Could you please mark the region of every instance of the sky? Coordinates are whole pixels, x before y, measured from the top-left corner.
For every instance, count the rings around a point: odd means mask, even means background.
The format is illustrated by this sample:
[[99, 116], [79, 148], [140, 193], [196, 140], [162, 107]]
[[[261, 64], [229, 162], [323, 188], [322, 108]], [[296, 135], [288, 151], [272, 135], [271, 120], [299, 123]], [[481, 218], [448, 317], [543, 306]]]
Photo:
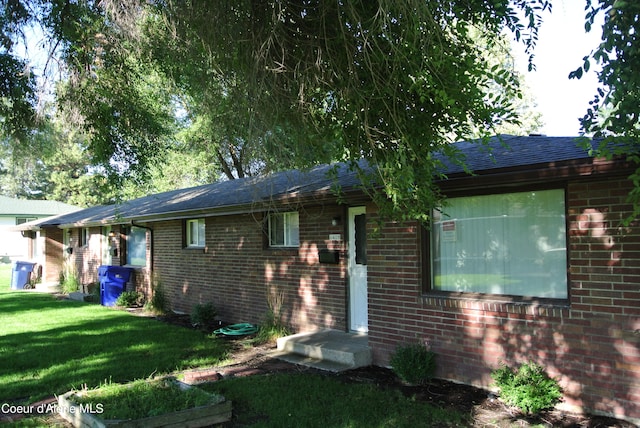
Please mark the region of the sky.
[[590, 33], [584, 31], [585, 0], [553, 0], [552, 14], [547, 13], [543, 15], [544, 21], [540, 30], [538, 43], [534, 52], [536, 71], [529, 72], [525, 69], [527, 64], [522, 45], [514, 45], [514, 51], [518, 65], [537, 102], [537, 110], [542, 113], [545, 126], [538, 132], [550, 136], [577, 136], [580, 128], [579, 120], [585, 113], [596, 92], [598, 80], [593, 68], [579, 80], [568, 78], [569, 73], [583, 64], [582, 59], [598, 46], [601, 34], [601, 24], [594, 25]]

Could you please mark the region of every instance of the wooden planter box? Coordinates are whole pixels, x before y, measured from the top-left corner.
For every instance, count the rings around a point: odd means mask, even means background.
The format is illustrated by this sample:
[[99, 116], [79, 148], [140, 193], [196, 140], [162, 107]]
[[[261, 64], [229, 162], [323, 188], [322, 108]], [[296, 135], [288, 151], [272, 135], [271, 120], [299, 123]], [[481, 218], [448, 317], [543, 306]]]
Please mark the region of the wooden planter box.
[[104, 428], [121, 427], [182, 427], [186, 426], [193, 427], [200, 427], [223, 423], [231, 420], [232, 410], [232, 402], [226, 400], [222, 402], [145, 418], [133, 420], [104, 420], [100, 418], [101, 408], [81, 405], [73, 401], [74, 397], [78, 395], [78, 391], [70, 391], [58, 397], [58, 409], [60, 416], [76, 427]]

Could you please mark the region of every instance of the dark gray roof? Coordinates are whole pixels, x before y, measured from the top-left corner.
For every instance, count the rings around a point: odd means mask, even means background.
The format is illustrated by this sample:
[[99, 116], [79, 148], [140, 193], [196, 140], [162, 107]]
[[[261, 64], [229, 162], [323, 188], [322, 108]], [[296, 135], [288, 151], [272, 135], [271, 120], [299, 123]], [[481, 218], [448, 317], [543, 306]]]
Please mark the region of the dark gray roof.
[[92, 207], [75, 213], [53, 217], [37, 223], [36, 227], [127, 223], [133, 220], [141, 221], [165, 218], [191, 217], [194, 213], [213, 214], [218, 210], [224, 210], [225, 214], [236, 212], [248, 212], [252, 210], [264, 210], [265, 205], [275, 200], [285, 197], [307, 196], [331, 192], [336, 183], [330, 175], [331, 170], [336, 167], [337, 184], [345, 190], [351, 189], [359, 184], [357, 173], [344, 164], [317, 166], [308, 170], [295, 170], [276, 173], [264, 176], [225, 181], [186, 189], [182, 189], [151, 195], [114, 205]]
[[[589, 152], [578, 141], [577, 137], [550, 137], [541, 135], [525, 136], [500, 135], [491, 138], [485, 145], [477, 142], [461, 142], [455, 143], [456, 148], [460, 151], [467, 166], [471, 171], [478, 172], [496, 169], [512, 168], [554, 162], [560, 162], [590, 158]], [[465, 172], [461, 166], [446, 160], [442, 160], [446, 167], [445, 174], [450, 175]]]
[[[329, 194], [336, 183], [329, 173], [335, 167], [337, 184], [345, 191], [356, 188], [359, 184], [357, 173], [344, 164], [318, 166], [304, 171], [295, 170], [277, 173], [265, 176], [226, 181], [187, 189], [182, 189], [151, 195], [116, 205], [92, 207], [78, 212], [56, 216], [39, 223], [40, 227], [126, 223], [135, 220], [139, 221], [186, 217], [201, 214], [212, 215], [216, 213], [227, 214], [262, 210], [272, 201], [287, 197], [300, 197], [324, 193]], [[576, 137], [516, 136], [503, 135], [491, 138], [485, 145], [475, 142], [463, 142], [455, 143], [470, 170], [476, 172], [590, 158], [588, 151], [578, 145]], [[442, 159], [446, 175], [452, 175], [465, 172], [462, 167], [446, 159]]]

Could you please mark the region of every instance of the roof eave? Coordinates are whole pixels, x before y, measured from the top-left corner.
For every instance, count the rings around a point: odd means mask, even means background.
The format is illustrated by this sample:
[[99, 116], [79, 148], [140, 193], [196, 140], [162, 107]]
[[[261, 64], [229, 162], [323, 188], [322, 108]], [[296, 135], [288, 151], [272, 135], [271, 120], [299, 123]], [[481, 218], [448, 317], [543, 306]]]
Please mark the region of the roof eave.
[[461, 191], [492, 186], [514, 186], [544, 182], [564, 181], [571, 179], [582, 179], [602, 177], [627, 176], [637, 167], [633, 163], [617, 159], [589, 158], [573, 160], [535, 164], [511, 168], [499, 168], [487, 170], [477, 171], [472, 174], [463, 173], [451, 175], [444, 180], [438, 181], [438, 184], [443, 191]]

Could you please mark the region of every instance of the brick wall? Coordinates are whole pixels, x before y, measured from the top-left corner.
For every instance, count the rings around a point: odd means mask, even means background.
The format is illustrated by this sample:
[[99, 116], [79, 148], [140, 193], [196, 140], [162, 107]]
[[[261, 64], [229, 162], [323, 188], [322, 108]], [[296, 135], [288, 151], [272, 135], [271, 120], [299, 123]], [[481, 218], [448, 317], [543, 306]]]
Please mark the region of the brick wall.
[[421, 268], [427, 276], [429, 266], [420, 266], [420, 235], [416, 225], [389, 225], [369, 240], [369, 264], [370, 344], [374, 351], [374, 364], [388, 365], [389, 357], [398, 344], [416, 340], [426, 343], [438, 355], [437, 377], [485, 387], [491, 385], [490, 372], [502, 361], [512, 364], [533, 360], [544, 365], [550, 374], [559, 378], [565, 390], [564, 408], [581, 409], [640, 420], [640, 228], [637, 222], [626, 228], [619, 223], [630, 210], [624, 202], [630, 188], [627, 181], [610, 180], [605, 182], [586, 182], [570, 184], [567, 191], [569, 232], [570, 296], [566, 305], [552, 305], [494, 300], [482, 300], [423, 293], [421, 282]]
[[342, 225], [331, 226], [331, 218], [342, 215], [341, 207], [306, 207], [299, 211], [300, 235], [300, 247], [295, 249], [266, 249], [262, 214], [209, 217], [205, 219], [206, 250], [182, 248], [183, 220], [154, 223], [154, 272], [167, 293], [173, 309], [188, 313], [195, 304], [210, 302], [214, 304], [221, 318], [230, 322], [260, 322], [272, 306], [279, 306], [283, 321], [299, 331], [323, 328], [345, 329], [346, 276], [344, 256], [340, 264], [321, 264], [318, 260], [318, 250], [328, 248], [344, 251], [343, 245], [328, 240], [330, 232], [343, 234]]
[[[490, 373], [502, 360], [513, 364], [532, 360], [544, 365], [550, 374], [559, 378], [565, 390], [565, 407], [640, 419], [640, 225], [622, 226], [620, 222], [630, 209], [624, 202], [631, 185], [625, 180], [572, 182], [567, 189], [568, 256], [570, 275], [570, 298], [563, 304], [557, 305], [493, 299], [474, 299], [424, 292], [422, 284], [423, 275], [429, 275], [429, 264], [423, 262], [421, 235], [418, 225], [387, 223], [378, 231], [374, 206], [367, 207], [369, 233], [368, 246], [369, 338], [375, 364], [387, 366], [390, 355], [398, 344], [409, 341], [423, 341], [437, 353], [438, 377], [485, 387], [491, 384]], [[338, 233], [345, 237], [345, 209], [334, 206], [304, 206], [298, 209], [300, 217], [300, 247], [295, 249], [267, 249], [263, 232], [264, 214], [206, 217], [206, 249], [183, 249], [183, 220], [148, 223], [153, 229], [153, 275], [164, 288], [173, 310], [189, 313], [194, 304], [212, 302], [224, 321], [259, 323], [269, 309], [269, 302], [280, 304], [283, 321], [298, 331], [326, 328], [347, 329], [347, 289], [345, 243], [329, 241], [329, 234]], [[136, 284], [150, 296], [151, 261], [148, 257], [147, 268], [136, 270]], [[318, 249], [335, 249], [341, 251], [341, 262], [337, 265], [318, 263]], [[85, 257], [97, 257], [88, 248], [85, 253], [74, 248], [75, 260], [82, 269], [94, 270]], [[51, 241], [52, 261], [62, 236], [54, 232], [46, 236]], [[333, 217], [342, 217], [341, 225], [331, 226]], [[151, 255], [151, 239], [148, 233], [148, 254]]]

